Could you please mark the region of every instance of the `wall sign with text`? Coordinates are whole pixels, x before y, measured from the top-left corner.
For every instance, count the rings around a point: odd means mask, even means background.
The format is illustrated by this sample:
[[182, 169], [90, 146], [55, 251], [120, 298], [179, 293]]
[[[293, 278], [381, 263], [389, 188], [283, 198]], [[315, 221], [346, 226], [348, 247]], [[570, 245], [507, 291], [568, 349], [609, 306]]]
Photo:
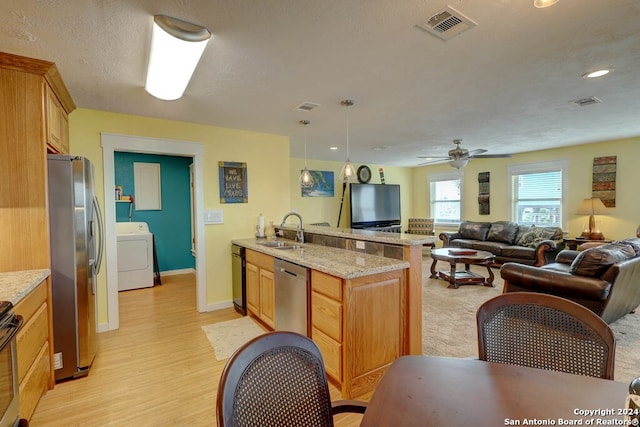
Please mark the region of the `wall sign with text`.
[[234, 162], [219, 162], [219, 177], [220, 199], [220, 203], [248, 203], [248, 197], [247, 168], [246, 163]]

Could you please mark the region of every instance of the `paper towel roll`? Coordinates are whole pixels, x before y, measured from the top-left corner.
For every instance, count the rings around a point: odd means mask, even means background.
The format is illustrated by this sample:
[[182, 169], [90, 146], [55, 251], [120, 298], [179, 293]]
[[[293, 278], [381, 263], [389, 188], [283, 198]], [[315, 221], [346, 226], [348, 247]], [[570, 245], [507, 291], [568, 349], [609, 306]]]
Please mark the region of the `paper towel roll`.
[[265, 228], [264, 230], [264, 217], [262, 213], [260, 213], [258, 219], [258, 236], [260, 237], [264, 237], [265, 233], [264, 235]]

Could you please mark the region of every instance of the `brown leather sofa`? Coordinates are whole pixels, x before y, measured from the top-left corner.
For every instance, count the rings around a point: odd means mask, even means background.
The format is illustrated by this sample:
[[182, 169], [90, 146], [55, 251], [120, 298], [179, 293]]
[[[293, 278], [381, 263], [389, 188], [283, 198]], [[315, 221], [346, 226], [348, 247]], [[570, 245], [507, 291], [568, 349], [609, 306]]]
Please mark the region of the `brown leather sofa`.
[[502, 264], [508, 262], [515, 262], [529, 265], [540, 266], [552, 262], [559, 251], [564, 248], [562, 229], [557, 227], [540, 227], [521, 225], [510, 221], [480, 222], [465, 221], [461, 223], [457, 232], [453, 233], [444, 232], [439, 235], [444, 247], [462, 248], [487, 251], [496, 255], [495, 264]]
[[584, 251], [563, 250], [557, 256], [554, 262], [541, 267], [533, 267], [512, 263], [506, 263], [501, 267], [500, 274], [504, 281], [504, 292], [513, 292], [522, 291], [546, 293], [566, 298], [587, 307], [609, 324], [637, 308], [640, 303], [640, 238], [630, 238], [624, 240], [588, 249]]

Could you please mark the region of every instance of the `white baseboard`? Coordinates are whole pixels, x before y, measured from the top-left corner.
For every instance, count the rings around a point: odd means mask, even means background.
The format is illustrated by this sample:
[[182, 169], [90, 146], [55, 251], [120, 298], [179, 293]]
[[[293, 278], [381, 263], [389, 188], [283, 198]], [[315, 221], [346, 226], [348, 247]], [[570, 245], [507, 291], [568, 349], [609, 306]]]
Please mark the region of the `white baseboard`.
[[104, 322], [106, 323], [102, 323], [98, 324], [97, 331], [99, 333], [110, 331], [108, 322]]
[[185, 269], [171, 270], [165, 271], [161, 271], [160, 273], [161, 277], [164, 276], [168, 276], [184, 274], [195, 274], [196, 272], [197, 271], [193, 268], [189, 268]]
[[229, 300], [230, 301], [225, 301], [206, 305], [205, 308], [204, 312], [209, 312], [228, 308], [233, 307], [233, 301]]

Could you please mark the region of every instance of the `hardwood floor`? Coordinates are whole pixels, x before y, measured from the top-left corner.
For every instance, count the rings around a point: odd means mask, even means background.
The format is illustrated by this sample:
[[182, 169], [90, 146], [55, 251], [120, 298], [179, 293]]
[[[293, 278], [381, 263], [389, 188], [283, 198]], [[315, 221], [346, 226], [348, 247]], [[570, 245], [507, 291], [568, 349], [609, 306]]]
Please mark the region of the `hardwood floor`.
[[[232, 308], [206, 313], [198, 313], [196, 309], [195, 279], [192, 274], [163, 277], [163, 285], [120, 293], [120, 330], [98, 334], [99, 350], [90, 373], [87, 377], [59, 383], [41, 399], [31, 420], [31, 426], [120, 426], [124, 425], [147, 426], [215, 426], [215, 402], [219, 378], [225, 363], [217, 360], [201, 326], [240, 317]], [[338, 427], [359, 425], [360, 415], [346, 414], [335, 419]], [[340, 392], [334, 387], [330, 386], [333, 399], [340, 399]]]

